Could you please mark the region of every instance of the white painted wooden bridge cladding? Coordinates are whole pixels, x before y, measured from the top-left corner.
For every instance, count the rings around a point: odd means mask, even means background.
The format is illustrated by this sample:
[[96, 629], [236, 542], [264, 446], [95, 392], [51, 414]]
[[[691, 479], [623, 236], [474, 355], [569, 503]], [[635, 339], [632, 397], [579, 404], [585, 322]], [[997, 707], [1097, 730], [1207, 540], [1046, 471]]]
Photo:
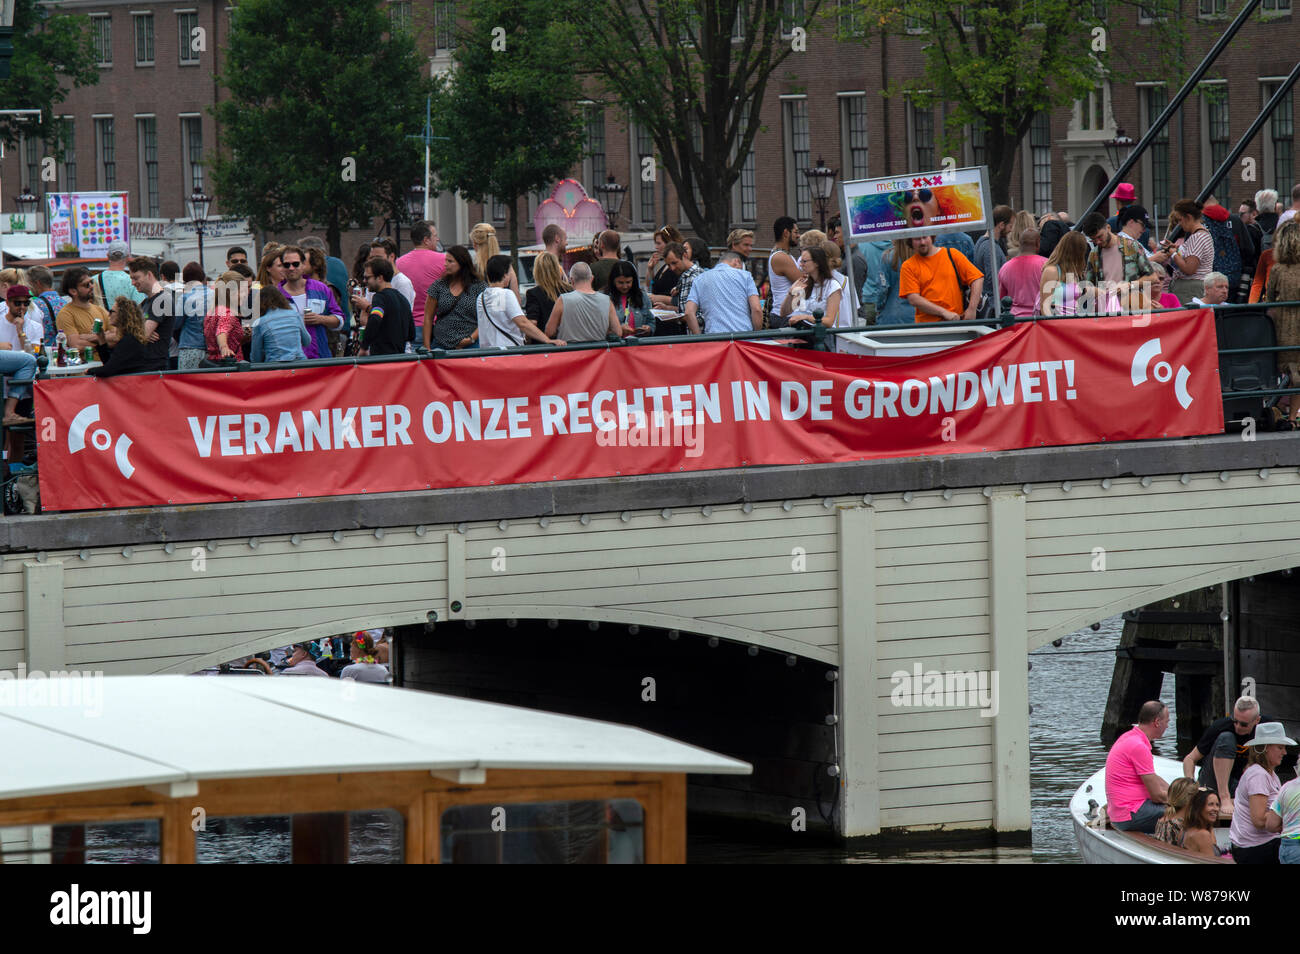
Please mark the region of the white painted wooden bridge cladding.
[[[1297, 564], [1300, 471], [1279, 469], [846, 497], [463, 524], [180, 543], [7, 555], [0, 570], [0, 669], [100, 670], [106, 673], [183, 673], [253, 652], [361, 627], [453, 619], [550, 618], [635, 623], [730, 639], [838, 665], [845, 835], [863, 835], [897, 827], [1030, 828], [1027, 652], [1093, 621], [1194, 588]], [[891, 702], [891, 672], [923, 670], [999, 672], [1000, 714], [986, 719], [977, 708], [896, 708]]]

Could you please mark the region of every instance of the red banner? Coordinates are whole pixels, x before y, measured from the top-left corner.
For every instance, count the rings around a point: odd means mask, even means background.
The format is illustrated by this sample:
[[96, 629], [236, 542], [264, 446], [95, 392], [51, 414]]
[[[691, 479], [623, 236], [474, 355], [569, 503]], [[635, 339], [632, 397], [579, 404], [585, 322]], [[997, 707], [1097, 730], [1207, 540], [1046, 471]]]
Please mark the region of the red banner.
[[904, 358], [872, 358], [739, 342], [707, 342], [368, 365], [183, 375], [39, 381], [36, 389], [41, 493], [44, 509], [62, 510], [334, 495], [982, 451], [1216, 433], [1223, 429], [1214, 322], [1209, 310], [1130, 318], [1077, 319], [1024, 323], [938, 353]]

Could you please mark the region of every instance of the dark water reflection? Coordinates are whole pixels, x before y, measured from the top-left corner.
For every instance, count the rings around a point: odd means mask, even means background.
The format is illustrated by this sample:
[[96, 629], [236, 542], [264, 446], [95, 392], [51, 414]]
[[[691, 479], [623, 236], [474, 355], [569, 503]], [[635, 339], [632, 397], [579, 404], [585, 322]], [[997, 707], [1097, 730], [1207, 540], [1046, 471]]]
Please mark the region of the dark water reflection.
[[[953, 847], [854, 852], [823, 845], [800, 848], [783, 839], [780, 844], [740, 841], [733, 833], [723, 836], [696, 830], [689, 835], [688, 856], [692, 863], [1081, 863], [1067, 810], [1068, 800], [1081, 783], [1103, 765], [1106, 752], [1099, 735], [1123, 621], [1119, 616], [1104, 621], [1098, 631], [1087, 628], [1066, 637], [1060, 649], [1048, 645], [1030, 655], [1029, 691], [1033, 712], [1030, 719], [1032, 848]], [[1174, 757], [1176, 729], [1172, 726], [1155, 748], [1157, 754]], [[1173, 682], [1167, 678], [1161, 695], [1174, 716]]]

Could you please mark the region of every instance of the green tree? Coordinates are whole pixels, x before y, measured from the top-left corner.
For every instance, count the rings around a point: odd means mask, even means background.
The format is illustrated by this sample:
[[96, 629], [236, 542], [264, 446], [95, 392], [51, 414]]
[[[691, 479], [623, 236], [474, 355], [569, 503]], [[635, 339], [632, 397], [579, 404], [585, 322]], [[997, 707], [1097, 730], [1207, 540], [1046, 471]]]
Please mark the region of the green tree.
[[413, 138], [422, 126], [428, 82], [420, 76], [423, 63], [409, 34], [402, 29], [389, 35], [389, 19], [376, 0], [338, 0], [314, 6], [282, 0], [244, 0], [236, 7], [225, 68], [218, 79], [231, 95], [213, 108], [230, 152], [214, 159], [214, 187], [224, 211], [248, 217], [257, 227], [273, 231], [292, 231], [307, 222], [324, 224], [330, 253], [339, 256], [342, 230], [371, 223], [377, 215], [402, 215], [405, 189], [422, 178], [422, 164]]
[[[64, 124], [55, 118], [55, 107], [66, 99], [71, 87], [79, 88], [98, 84], [99, 76], [89, 17], [52, 12], [46, 7], [37, 5], [36, 0], [17, 0], [14, 15], [14, 49], [9, 78], [0, 81], [0, 107], [8, 109], [41, 109], [40, 122], [33, 117], [0, 116], [0, 139], [11, 146], [23, 135], [44, 139], [55, 158], [62, 158]], [[21, 183], [35, 189], [38, 183]]]
[[[1038, 113], [1073, 104], [1106, 81], [1118, 82], [1137, 61], [1122, 62], [1111, 53], [1111, 27], [1132, 16], [1137, 3], [1126, 0], [1094, 3], [1087, 0], [981, 0], [960, 4], [945, 0], [846, 0], [857, 17], [881, 32], [922, 41], [926, 65], [922, 77], [896, 85], [886, 92], [905, 95], [921, 109], [946, 103], [942, 148], [958, 157], [967, 129], [982, 129], [993, 202], [1009, 203], [1013, 168], [1020, 145]], [[1161, 23], [1160, 43], [1116, 44], [1138, 50], [1144, 71], [1168, 77], [1185, 68], [1172, 54], [1182, 25], [1176, 20]], [[1158, 9], [1170, 0], [1149, 0], [1141, 6]]]
[[626, 108], [631, 120], [650, 132], [663, 170], [669, 175], [693, 229], [709, 243], [720, 244], [729, 228], [732, 190], [760, 127], [758, 119], [770, 80], [788, 58], [814, 56], [806, 50], [806, 36], [822, 4], [819, 0], [601, 0], [581, 0], [568, 15], [581, 26], [587, 66], [606, 96]]
[[517, 261], [519, 245], [517, 208], [519, 200], [567, 175], [582, 156], [583, 129], [576, 106], [582, 92], [575, 72], [574, 49], [580, 44], [571, 23], [556, 15], [556, 6], [548, 0], [472, 0], [464, 14], [469, 27], [458, 35], [452, 71], [434, 83], [433, 124], [432, 162], [440, 181], [471, 201], [486, 202], [490, 195], [507, 206], [510, 254]]

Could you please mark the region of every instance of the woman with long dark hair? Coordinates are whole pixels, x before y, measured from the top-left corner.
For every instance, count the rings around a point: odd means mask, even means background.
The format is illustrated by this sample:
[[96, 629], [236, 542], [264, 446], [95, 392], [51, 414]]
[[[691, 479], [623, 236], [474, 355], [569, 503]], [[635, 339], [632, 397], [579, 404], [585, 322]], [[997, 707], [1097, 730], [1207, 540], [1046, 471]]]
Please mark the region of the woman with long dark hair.
[[634, 264], [619, 259], [610, 270], [608, 293], [616, 312], [624, 336], [652, 333], [655, 325], [648, 297], [642, 292]]
[[142, 310], [133, 300], [125, 296], [118, 296], [109, 314], [109, 320], [105, 327], [104, 335], [106, 343], [97, 347], [102, 366], [87, 370], [87, 374], [100, 377], [155, 370], [155, 366], [145, 349], [147, 337]]
[[1203, 292], [1203, 280], [1212, 271], [1214, 256], [1213, 237], [1202, 221], [1203, 206], [1191, 199], [1182, 199], [1174, 205], [1171, 215], [1174, 224], [1182, 229], [1183, 235], [1177, 243], [1163, 242], [1160, 251], [1151, 256], [1154, 261], [1169, 265], [1172, 278], [1170, 290], [1184, 306]]
[[472, 347], [478, 340], [477, 298], [487, 286], [480, 277], [468, 249], [461, 244], [447, 249], [444, 274], [428, 289], [423, 330], [424, 347], [431, 348], [435, 340], [438, 347], [447, 350]]
[[805, 277], [792, 285], [782, 306], [781, 314], [792, 327], [799, 320], [809, 321], [814, 320], [813, 311], [818, 310], [822, 311], [821, 323], [826, 327], [834, 327], [838, 316], [843, 284], [834, 276], [832, 266], [825, 250], [819, 245], [802, 249], [798, 264]]
[[666, 225], [653, 234], [655, 249], [647, 265], [647, 282], [652, 304], [667, 307], [671, 305], [671, 296], [677, 285], [677, 275], [664, 261], [664, 249], [671, 244], [680, 244], [684, 242], [682, 234], [673, 225]]

